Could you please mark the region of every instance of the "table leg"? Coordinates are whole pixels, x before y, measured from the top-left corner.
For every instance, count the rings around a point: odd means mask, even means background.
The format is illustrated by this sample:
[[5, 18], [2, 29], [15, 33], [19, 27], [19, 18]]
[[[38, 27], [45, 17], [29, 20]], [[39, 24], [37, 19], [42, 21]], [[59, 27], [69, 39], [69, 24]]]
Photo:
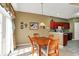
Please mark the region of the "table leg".
[[42, 52], [41, 54], [41, 46], [39, 44], [38, 51], [39, 56], [41, 56]]

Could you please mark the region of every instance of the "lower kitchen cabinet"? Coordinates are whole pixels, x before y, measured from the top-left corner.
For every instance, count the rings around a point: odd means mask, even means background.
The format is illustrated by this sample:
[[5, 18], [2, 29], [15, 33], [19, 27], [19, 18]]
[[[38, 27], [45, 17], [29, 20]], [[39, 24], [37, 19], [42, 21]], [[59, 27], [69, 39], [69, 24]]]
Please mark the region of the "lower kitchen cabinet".
[[68, 35], [69, 34], [65, 33], [63, 35], [63, 46], [66, 46], [68, 41]]
[[73, 33], [72, 35], [72, 33], [68, 33], [68, 40], [72, 40]]

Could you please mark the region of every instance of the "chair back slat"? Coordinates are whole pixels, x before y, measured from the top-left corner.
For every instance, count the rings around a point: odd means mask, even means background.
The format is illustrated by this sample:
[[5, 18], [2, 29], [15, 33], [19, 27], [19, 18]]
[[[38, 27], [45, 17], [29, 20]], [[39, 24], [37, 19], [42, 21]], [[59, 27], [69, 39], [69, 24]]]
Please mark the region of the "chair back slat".
[[34, 43], [31, 37], [29, 36], [28, 36], [30, 40], [32, 46], [34, 46]]
[[50, 56], [58, 56], [59, 54], [59, 45], [58, 40], [49, 40], [47, 50], [47, 55]]

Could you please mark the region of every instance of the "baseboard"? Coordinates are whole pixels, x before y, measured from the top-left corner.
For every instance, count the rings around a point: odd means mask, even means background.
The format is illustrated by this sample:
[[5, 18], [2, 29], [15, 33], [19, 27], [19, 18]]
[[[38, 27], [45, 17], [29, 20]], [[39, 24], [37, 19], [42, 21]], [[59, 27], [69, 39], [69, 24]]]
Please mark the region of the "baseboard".
[[74, 40], [76, 39], [71, 39]]
[[19, 44], [15, 46], [20, 46], [31, 45], [29, 43], [25, 44]]

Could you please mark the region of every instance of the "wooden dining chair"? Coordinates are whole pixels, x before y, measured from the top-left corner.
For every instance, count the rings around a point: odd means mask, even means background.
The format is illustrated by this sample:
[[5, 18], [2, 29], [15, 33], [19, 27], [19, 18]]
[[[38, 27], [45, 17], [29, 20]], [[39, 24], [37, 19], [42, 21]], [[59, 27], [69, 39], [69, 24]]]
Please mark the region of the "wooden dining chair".
[[27, 37], [29, 37], [32, 48], [32, 57], [34, 54], [34, 43], [31, 37], [29, 36]]
[[54, 38], [54, 35], [53, 34], [49, 34], [49, 38], [52, 39]]
[[59, 56], [59, 40], [57, 39], [55, 40], [49, 40], [47, 48], [47, 55], [50, 56]]
[[39, 34], [38, 33], [34, 33], [33, 36], [35, 37], [39, 37]]

